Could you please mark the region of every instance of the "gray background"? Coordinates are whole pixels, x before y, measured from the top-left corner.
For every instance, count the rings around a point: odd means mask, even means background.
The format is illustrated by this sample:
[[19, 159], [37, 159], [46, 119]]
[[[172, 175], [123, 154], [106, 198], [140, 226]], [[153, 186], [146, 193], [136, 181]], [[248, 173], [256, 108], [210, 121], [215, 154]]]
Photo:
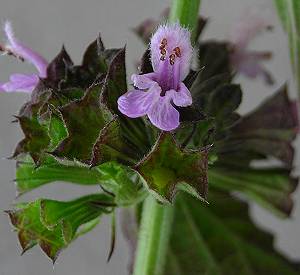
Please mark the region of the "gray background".
[[[88, 42], [93, 40], [100, 30], [104, 41], [108, 47], [120, 47], [127, 43], [127, 61], [129, 68], [128, 74], [133, 71], [133, 63], [143, 52], [143, 45], [130, 30], [146, 17], [156, 16], [169, 5], [169, 1], [155, 0], [148, 1], [134, 0], [121, 1], [113, 0], [1, 0], [0, 11], [0, 21], [7, 19], [12, 20], [17, 37], [49, 59], [56, 55], [63, 43], [69, 51], [74, 61], [79, 62], [84, 49]], [[48, 275], [52, 274], [63, 275], [121, 275], [126, 274], [126, 269], [129, 251], [120, 233], [117, 238], [117, 247], [110, 263], [106, 263], [109, 244], [109, 219], [104, 218], [101, 224], [91, 233], [79, 239], [63, 252], [55, 266], [42, 254], [38, 247], [33, 249], [21, 257], [15, 234], [12, 230], [5, 215], [0, 212], [0, 275]], [[268, 15], [275, 28], [274, 32], [258, 38], [252, 45], [255, 49], [270, 49], [275, 53], [275, 57], [268, 65], [276, 78], [277, 82], [273, 88], [265, 87], [262, 81], [250, 81], [242, 77], [238, 78], [244, 89], [244, 101], [240, 109], [243, 113], [249, 110], [287, 80], [290, 84], [291, 94], [295, 95], [295, 89], [292, 83], [292, 76], [288, 56], [288, 49], [286, 39], [274, 11], [272, 0], [253, 0], [249, 1], [233, 0], [203, 0], [201, 13], [210, 18], [210, 23], [203, 37], [212, 37], [227, 38], [233, 24], [247, 7], [252, 8], [256, 5], [260, 14]], [[1, 94], [0, 105], [0, 209], [8, 209], [15, 198], [15, 188], [12, 180], [15, 176], [15, 165], [13, 161], [9, 161], [3, 158], [9, 156], [22, 135], [18, 127], [10, 123], [12, 116], [27, 99], [27, 94]], [[255, 222], [264, 228], [271, 230], [276, 236], [276, 247], [291, 258], [300, 260], [300, 240], [299, 236], [300, 224], [300, 207], [297, 203], [290, 220], [279, 220], [253, 204], [251, 209]], [[25, 200], [31, 200], [39, 196], [60, 199], [67, 199], [79, 195], [97, 190], [96, 188], [82, 188], [78, 186], [62, 184], [53, 184], [36, 190], [20, 199]], [[28, 64], [21, 64], [9, 57], [0, 57], [0, 81], [5, 81], [11, 72], [27, 72], [32, 69]], [[300, 199], [299, 189], [294, 195], [296, 201]], [[1, 35], [2, 41], [5, 36]]]

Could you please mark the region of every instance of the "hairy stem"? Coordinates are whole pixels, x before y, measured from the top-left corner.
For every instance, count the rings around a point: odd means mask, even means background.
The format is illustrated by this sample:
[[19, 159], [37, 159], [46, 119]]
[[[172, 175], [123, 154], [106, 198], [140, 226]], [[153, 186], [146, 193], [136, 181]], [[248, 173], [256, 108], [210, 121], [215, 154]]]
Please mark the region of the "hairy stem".
[[143, 207], [142, 217], [139, 232], [138, 244], [136, 257], [134, 271], [133, 275], [159, 275], [163, 274], [171, 228], [173, 217], [173, 207], [170, 205], [162, 205], [157, 202], [153, 196], [149, 195], [145, 201]]

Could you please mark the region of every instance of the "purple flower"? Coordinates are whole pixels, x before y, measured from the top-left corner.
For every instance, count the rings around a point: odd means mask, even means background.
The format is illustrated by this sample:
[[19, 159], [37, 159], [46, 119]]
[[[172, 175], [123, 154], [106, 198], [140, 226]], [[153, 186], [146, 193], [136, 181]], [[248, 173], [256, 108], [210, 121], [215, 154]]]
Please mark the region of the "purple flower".
[[24, 92], [29, 93], [33, 91], [37, 84], [39, 80], [39, 78], [43, 78], [47, 76], [47, 69], [48, 63], [45, 59], [35, 52], [20, 42], [15, 38], [11, 24], [9, 22], [5, 22], [4, 31], [6, 35], [7, 39], [7, 44], [5, 47], [1, 46], [1, 50], [20, 59], [27, 61], [31, 63], [35, 66], [38, 71], [38, 74], [18, 74], [16, 73], [11, 75], [9, 81], [5, 83], [0, 83], [0, 91], [11, 92]]
[[264, 30], [272, 29], [268, 21], [264, 18], [259, 16], [255, 13], [248, 9], [247, 12], [238, 23], [233, 30], [231, 36], [232, 49], [230, 59], [231, 57], [231, 63], [236, 70], [240, 73], [245, 75], [251, 78], [255, 78], [259, 76], [262, 76], [267, 84], [273, 84], [273, 79], [270, 73], [266, 70], [262, 64], [263, 61], [269, 60], [272, 56], [271, 52], [267, 51], [263, 51], [259, 52], [248, 49], [249, 43], [260, 33]]
[[190, 40], [190, 32], [182, 27], [178, 24], [160, 26], [152, 37], [150, 42], [151, 60], [154, 72], [141, 75], [133, 74], [131, 78], [136, 89], [130, 90], [118, 99], [118, 107], [121, 113], [131, 118], [135, 118], [147, 115], [153, 125], [162, 130], [169, 131], [176, 129], [179, 125], [179, 113], [174, 106], [186, 107], [192, 104], [192, 98], [190, 92], [183, 82], [189, 71], [193, 50]]

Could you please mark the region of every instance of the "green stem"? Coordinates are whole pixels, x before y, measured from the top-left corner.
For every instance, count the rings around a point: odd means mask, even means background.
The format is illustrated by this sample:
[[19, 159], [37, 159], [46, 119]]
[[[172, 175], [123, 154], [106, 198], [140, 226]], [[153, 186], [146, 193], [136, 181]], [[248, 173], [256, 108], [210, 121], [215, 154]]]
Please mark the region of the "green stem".
[[275, 4], [277, 8], [278, 14], [281, 19], [284, 28], [288, 35], [289, 41], [290, 52], [290, 56], [295, 82], [297, 86], [299, 100], [300, 98], [300, 4], [299, 0], [274, 0]]
[[197, 31], [198, 11], [199, 13], [200, 0], [173, 0], [172, 3], [169, 20], [172, 22], [177, 22], [178, 20], [180, 24], [188, 28], [192, 31], [192, 40], [194, 40]]
[[164, 266], [166, 258], [168, 245], [172, 223], [173, 217], [173, 207], [170, 205], [162, 205], [158, 203], [152, 195], [149, 195], [145, 201], [143, 207], [142, 217], [140, 227], [137, 251], [134, 270], [134, 275], [159, 275], [163, 274]]

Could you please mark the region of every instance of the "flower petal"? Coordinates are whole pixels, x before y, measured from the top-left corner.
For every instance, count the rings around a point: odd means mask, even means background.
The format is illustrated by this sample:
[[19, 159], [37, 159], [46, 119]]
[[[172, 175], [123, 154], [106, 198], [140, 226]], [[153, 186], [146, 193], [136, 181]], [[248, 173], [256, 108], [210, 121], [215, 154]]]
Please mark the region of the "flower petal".
[[152, 124], [156, 126], [158, 128], [165, 131], [170, 131], [176, 129], [179, 125], [179, 113], [172, 105], [170, 101], [172, 99], [168, 96], [163, 96], [165, 97], [160, 97], [151, 107], [147, 114]]
[[192, 97], [190, 92], [183, 82], [182, 84], [182, 81], [179, 85], [179, 89], [177, 91], [173, 90], [167, 92], [167, 93], [171, 92], [171, 95], [173, 102], [176, 106], [185, 107], [192, 105]]
[[155, 96], [156, 96], [160, 97], [160, 93], [161, 89], [158, 85], [154, 85], [146, 92], [139, 90], [133, 90], [129, 91], [120, 97], [119, 96], [118, 103], [118, 108], [120, 112], [129, 117], [134, 118], [135, 118], [146, 115], [147, 112], [155, 100]]
[[47, 73], [47, 69], [48, 63], [44, 58], [37, 53], [20, 42], [15, 38], [12, 27], [10, 23], [11, 22], [6, 22], [4, 28], [5, 33], [7, 37], [9, 44], [7, 47], [14, 53], [19, 56], [23, 58], [34, 65], [37, 69], [41, 77], [46, 77]]
[[174, 54], [174, 49], [179, 48], [180, 52], [179, 56], [177, 56], [175, 60], [175, 64], [179, 63], [180, 66], [179, 71], [179, 77], [182, 82], [189, 72], [193, 50], [190, 39], [190, 31], [187, 29], [182, 27], [177, 23], [174, 24], [168, 24], [159, 26], [157, 30], [151, 39], [150, 47], [151, 53], [151, 60], [154, 71], [157, 71], [160, 63], [161, 63], [161, 49], [160, 49], [163, 39], [165, 39], [167, 44], [165, 46], [166, 54], [167, 58], [164, 62], [169, 62], [168, 57], [172, 54]]
[[155, 73], [147, 73], [149, 74], [137, 75], [139, 74], [134, 74], [131, 76], [131, 80], [133, 81], [134, 86], [138, 88], [138, 89], [142, 89], [142, 90], [150, 88], [154, 83], [155, 82], [154, 79]]
[[30, 75], [20, 74], [12, 74], [10, 77], [10, 81], [5, 83], [0, 83], [0, 91], [11, 92], [20, 92], [31, 93], [39, 82], [39, 78], [38, 76], [34, 74]]

